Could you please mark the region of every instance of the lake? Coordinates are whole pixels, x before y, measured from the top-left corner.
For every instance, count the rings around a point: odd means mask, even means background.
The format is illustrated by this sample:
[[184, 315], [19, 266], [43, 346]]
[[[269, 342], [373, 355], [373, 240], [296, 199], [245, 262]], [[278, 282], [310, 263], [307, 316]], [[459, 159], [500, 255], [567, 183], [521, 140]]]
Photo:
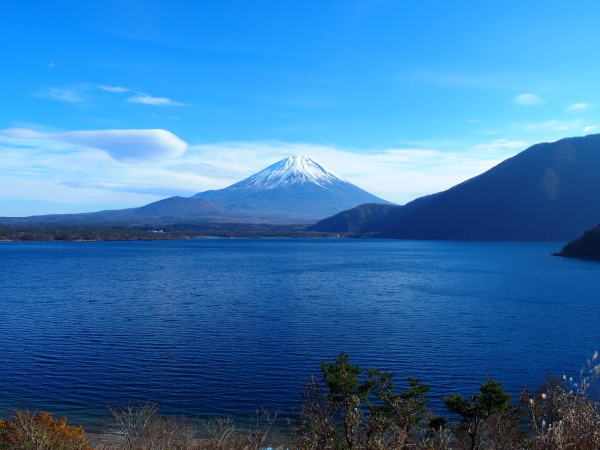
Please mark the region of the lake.
[[355, 365], [396, 371], [398, 384], [407, 376], [419, 377], [431, 386], [432, 407], [441, 408], [440, 397], [451, 392], [473, 393], [488, 375], [502, 382], [514, 394], [527, 383], [535, 386], [547, 375], [576, 375], [600, 344], [600, 263], [551, 257], [564, 243], [410, 241], [362, 239], [200, 239], [175, 241], [133, 242], [0, 243], [0, 418], [8, 415], [16, 408], [41, 409], [68, 416], [71, 422], [97, 426], [106, 412], [106, 404], [127, 401], [158, 401], [164, 413], [195, 415], [229, 414], [241, 419], [259, 406], [288, 413], [300, 403], [302, 388], [312, 375], [319, 376], [319, 360], [332, 361], [343, 349]]

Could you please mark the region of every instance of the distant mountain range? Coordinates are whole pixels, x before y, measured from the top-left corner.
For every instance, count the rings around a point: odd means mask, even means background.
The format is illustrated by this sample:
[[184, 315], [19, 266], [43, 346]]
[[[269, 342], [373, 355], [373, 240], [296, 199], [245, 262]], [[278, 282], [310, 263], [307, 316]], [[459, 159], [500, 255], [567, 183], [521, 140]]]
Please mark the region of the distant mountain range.
[[96, 212], [75, 214], [59, 214], [22, 217], [6, 217], [0, 218], [0, 222], [7, 225], [37, 225], [60, 226], [64, 225], [73, 226], [114, 226], [119, 225], [133, 226], [150, 225], [156, 223], [171, 223], [186, 222], [198, 220], [206, 222], [223, 221], [229, 221], [236, 222], [235, 218], [231, 217], [224, 209], [206, 200], [181, 197], [171, 197], [137, 208], [131, 208], [119, 210], [109, 210]]
[[0, 222], [5, 224], [88, 225], [146, 225], [155, 223], [208, 222], [235, 223], [272, 223], [307, 224], [366, 202], [389, 203], [340, 178], [310, 158], [301, 156], [290, 156], [243, 180], [224, 189], [201, 192], [189, 198], [183, 197], [172, 197], [137, 208], [76, 214], [35, 216], [23, 218], [0, 218]]
[[570, 240], [600, 222], [600, 135], [590, 135], [585, 137], [568, 138], [552, 143], [542, 143], [533, 146], [484, 173], [443, 192], [419, 198], [403, 206], [362, 205], [321, 221], [308, 229], [317, 231], [363, 233], [376, 232], [385, 237], [416, 239], [483, 240]]
[[590, 135], [585, 137], [568, 138], [552, 143], [541, 143], [531, 147], [482, 174], [443, 192], [419, 198], [403, 206], [393, 205], [340, 178], [309, 158], [300, 156], [288, 157], [245, 179], [224, 189], [201, 192], [191, 197], [172, 197], [137, 208], [81, 214], [36, 216], [24, 218], [0, 218], [0, 223], [26, 225], [30, 224], [84, 226], [124, 225], [129, 226], [150, 226], [154, 224], [198, 223], [239, 224], [243, 223], [304, 224], [324, 219], [307, 229], [316, 232], [371, 234], [384, 237], [414, 239], [501, 240], [548, 240], [569, 241], [600, 222], [600, 135]]

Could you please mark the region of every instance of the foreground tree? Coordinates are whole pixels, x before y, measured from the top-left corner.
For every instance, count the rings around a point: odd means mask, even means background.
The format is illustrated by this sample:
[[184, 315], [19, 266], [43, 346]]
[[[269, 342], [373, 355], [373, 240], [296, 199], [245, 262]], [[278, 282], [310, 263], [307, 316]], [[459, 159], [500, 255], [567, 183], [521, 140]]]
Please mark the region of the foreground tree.
[[299, 447], [309, 449], [350, 449], [363, 448], [371, 450], [405, 448], [412, 436], [413, 431], [419, 426], [427, 410], [427, 394], [429, 387], [412, 378], [408, 379], [409, 388], [403, 392], [397, 392], [393, 381], [394, 373], [371, 369], [363, 370], [357, 365], [352, 365], [347, 354], [342, 353], [331, 363], [321, 362], [322, 381], [318, 382], [313, 379], [304, 391], [304, 403], [301, 410], [300, 440]]
[[460, 415], [462, 419], [456, 428], [456, 435], [461, 441], [463, 446], [472, 450], [485, 448], [496, 449], [511, 449], [524, 448], [526, 435], [520, 426], [522, 419], [522, 410], [515, 405], [511, 403], [511, 395], [506, 393], [500, 383], [489, 378], [486, 382], [481, 384], [479, 392], [470, 396], [466, 400], [461, 394], [453, 394], [443, 399], [445, 405], [450, 413]]

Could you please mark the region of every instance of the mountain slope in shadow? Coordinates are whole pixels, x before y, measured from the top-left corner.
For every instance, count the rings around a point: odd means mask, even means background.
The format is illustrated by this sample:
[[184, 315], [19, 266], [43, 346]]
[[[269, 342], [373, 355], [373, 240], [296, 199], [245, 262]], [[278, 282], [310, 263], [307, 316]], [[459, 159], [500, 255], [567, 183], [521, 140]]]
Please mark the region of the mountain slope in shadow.
[[[396, 207], [394, 213], [384, 209], [359, 225], [347, 224], [344, 228], [360, 232], [364, 230], [375, 231], [386, 237], [416, 239], [481, 240], [569, 240], [580, 234], [582, 229], [587, 229], [600, 222], [600, 135], [591, 135], [583, 137], [568, 138], [552, 143], [536, 144], [484, 173], [443, 192], [420, 198], [401, 207]], [[313, 226], [312, 230], [344, 232], [343, 225], [338, 230], [328, 226], [336, 221], [329, 218]], [[363, 216], [364, 205], [357, 207], [359, 212], [342, 212], [347, 219], [350, 215]]]

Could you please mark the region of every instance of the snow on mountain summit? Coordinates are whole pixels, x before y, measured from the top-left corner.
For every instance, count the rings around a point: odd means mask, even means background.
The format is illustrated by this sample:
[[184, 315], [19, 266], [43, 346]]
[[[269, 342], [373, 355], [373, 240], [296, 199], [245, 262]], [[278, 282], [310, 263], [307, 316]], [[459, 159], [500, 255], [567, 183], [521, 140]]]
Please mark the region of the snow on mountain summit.
[[192, 197], [207, 200], [223, 208], [230, 214], [237, 217], [246, 217], [250, 220], [266, 221], [272, 223], [310, 223], [365, 203], [389, 203], [344, 180], [308, 157], [302, 156], [290, 156], [237, 183], [222, 189], [205, 191], [196, 194]]
[[335, 182], [343, 182], [345, 181], [316, 162], [309, 157], [293, 155], [275, 163], [261, 171], [231, 186], [233, 188], [241, 188], [272, 189], [281, 186], [302, 183], [313, 183], [323, 187]]

